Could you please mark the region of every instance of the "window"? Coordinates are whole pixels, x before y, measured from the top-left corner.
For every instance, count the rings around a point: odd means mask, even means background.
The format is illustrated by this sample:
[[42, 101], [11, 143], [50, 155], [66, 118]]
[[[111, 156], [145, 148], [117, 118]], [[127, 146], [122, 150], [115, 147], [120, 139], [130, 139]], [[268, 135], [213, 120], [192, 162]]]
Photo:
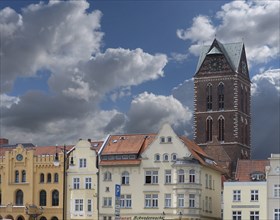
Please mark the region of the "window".
[[85, 180], [85, 189], [91, 189], [92, 187], [92, 178], [90, 177], [86, 177]]
[[112, 179], [112, 174], [108, 171], [107, 170], [104, 174], [104, 181], [111, 181]]
[[225, 126], [224, 119], [223, 117], [219, 117], [218, 122], [218, 140], [220, 141], [224, 141], [224, 134]]
[[59, 206], [59, 194], [58, 190], [54, 190], [52, 193], [52, 206]]
[[125, 170], [122, 174], [122, 178], [121, 182], [122, 180], [122, 184], [126, 185], [129, 184], [129, 173], [126, 171]]
[[42, 220], [47, 220], [47, 218], [43, 216], [39, 219]]
[[178, 169], [178, 183], [184, 183], [185, 181], [185, 179], [184, 170], [180, 169], [179, 171]]
[[23, 204], [23, 191], [21, 190], [17, 190], [15, 196], [16, 194], [16, 199], [15, 204], [18, 206], [22, 206]]
[[212, 127], [213, 121], [211, 117], [208, 117], [206, 121], [206, 141], [212, 141]]
[[165, 194], [165, 204], [164, 202], [165, 206], [163, 207], [170, 208], [171, 206], [171, 194]]
[[209, 84], [207, 86], [207, 111], [213, 110], [212, 109], [212, 86], [213, 85]]
[[172, 142], [172, 137], [167, 137], [167, 142], [170, 143]]
[[274, 220], [280, 220], [280, 209], [274, 209]]
[[145, 174], [145, 183], [148, 184], [157, 184], [158, 182], [158, 171], [146, 171]]
[[205, 201], [205, 211], [208, 212], [208, 196], [206, 196]]
[[46, 206], [47, 196], [46, 191], [45, 190], [41, 190], [40, 193], [39, 198], [40, 196], [39, 200], [40, 202], [39, 201], [40, 206]]
[[160, 155], [159, 154], [155, 154], [154, 159], [154, 161], [160, 161]]
[[221, 82], [218, 87], [218, 108], [219, 110], [223, 110], [224, 108], [224, 86]]
[[54, 182], [57, 183], [59, 182], [59, 178], [58, 173], [55, 173], [54, 176]]
[[205, 174], [205, 180], [206, 188], [208, 188], [208, 174]]
[[212, 212], [212, 199], [213, 198], [209, 197], [209, 211]]
[[15, 183], [18, 183], [19, 181], [19, 171], [17, 169], [15, 172]]
[[40, 183], [44, 183], [44, 174], [42, 172], [40, 175]]
[[259, 195], [258, 190], [251, 190], [251, 201], [258, 201], [259, 199]]
[[158, 207], [158, 194], [146, 194], [145, 197], [145, 208], [154, 208]]
[[165, 143], [165, 137], [160, 137], [160, 143]]
[[250, 211], [250, 220], [259, 220], [259, 211]]
[[209, 175], [208, 184], [208, 186], [211, 190], [212, 188], [212, 175]]
[[171, 170], [165, 170], [165, 184], [170, 184], [171, 182]]
[[132, 204], [131, 195], [121, 195], [120, 202], [120, 207], [123, 208], [131, 208]]
[[24, 170], [22, 170], [22, 182], [26, 182], [26, 171]]
[[86, 158], [80, 158], [79, 161], [79, 167], [81, 168], [85, 168], [86, 166]]
[[185, 200], [184, 195], [185, 194], [179, 194], [177, 195], [178, 203], [178, 207], [184, 207]]
[[80, 178], [73, 178], [73, 189], [79, 189], [80, 187]]
[[189, 171], [189, 182], [191, 183], [195, 183], [195, 169], [194, 171], [193, 169]]
[[195, 208], [195, 195], [193, 194], [189, 194], [189, 207], [191, 208]]
[[233, 211], [232, 214], [232, 220], [241, 220], [241, 211]]
[[233, 201], [241, 201], [241, 190], [233, 190]]
[[82, 212], [83, 210], [83, 199], [76, 199], [74, 200], [75, 204], [75, 211], [78, 212]]
[[93, 200], [89, 199], [87, 201], [87, 212], [92, 212], [92, 201]]
[[273, 190], [273, 195], [275, 198], [279, 198], [280, 196], [280, 185], [279, 184], [275, 184]]
[[51, 175], [49, 172], [47, 175], [47, 183], [51, 183], [51, 178], [52, 180]]
[[169, 159], [168, 154], [163, 154], [163, 161], [168, 161]]
[[111, 207], [112, 205], [112, 197], [104, 197], [103, 200], [103, 206], [106, 207]]
[[171, 156], [172, 161], [176, 161], [177, 159], [177, 154], [175, 153], [174, 152]]

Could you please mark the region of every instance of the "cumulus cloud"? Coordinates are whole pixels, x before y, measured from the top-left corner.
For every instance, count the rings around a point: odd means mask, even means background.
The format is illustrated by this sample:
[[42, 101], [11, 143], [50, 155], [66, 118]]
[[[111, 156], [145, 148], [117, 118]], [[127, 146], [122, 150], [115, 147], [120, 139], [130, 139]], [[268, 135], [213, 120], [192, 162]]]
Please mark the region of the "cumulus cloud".
[[177, 30], [177, 36], [184, 40], [191, 40], [193, 44], [189, 47], [189, 52], [198, 55], [200, 51], [199, 50], [202, 44], [210, 44], [209, 39], [211, 42], [215, 34], [221, 42], [231, 42], [244, 41], [246, 45], [247, 57], [250, 61], [257, 63], [265, 63], [272, 59], [276, 59], [279, 54], [279, 36], [280, 16], [279, 12], [280, 8], [280, 1], [259, 1], [233, 1], [222, 6], [221, 10], [217, 12], [215, 19], [218, 21], [214, 23], [214, 19], [204, 15], [200, 15], [194, 18], [191, 27]]
[[[162, 124], [167, 122], [173, 125], [174, 129], [182, 132], [182, 128], [186, 128], [192, 117], [192, 114], [188, 107], [183, 106], [179, 101], [172, 96], [165, 96], [157, 95], [150, 93], [145, 92], [140, 94], [132, 100], [131, 106], [127, 115], [128, 119], [125, 129], [131, 132], [157, 132]], [[184, 131], [188, 136], [188, 131]]]
[[13, 96], [9, 96], [5, 94], [0, 94], [0, 108], [8, 108], [6, 109], [12, 108], [10, 107], [14, 104], [18, 104], [20, 100], [20, 98], [18, 97]]

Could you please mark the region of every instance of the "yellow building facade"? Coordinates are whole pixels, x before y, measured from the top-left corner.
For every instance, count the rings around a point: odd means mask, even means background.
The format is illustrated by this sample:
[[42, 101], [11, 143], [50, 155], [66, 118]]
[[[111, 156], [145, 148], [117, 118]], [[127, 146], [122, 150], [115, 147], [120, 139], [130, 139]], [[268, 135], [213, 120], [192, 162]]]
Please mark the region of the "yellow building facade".
[[[25, 220], [32, 219], [36, 216], [38, 220], [62, 220], [63, 200], [63, 154], [56, 146], [40, 147], [36, 147], [31, 144], [20, 144], [16, 146], [10, 145], [1, 145], [0, 154], [0, 219]], [[58, 158], [62, 163], [58, 166], [54, 166], [55, 153], [59, 150]]]

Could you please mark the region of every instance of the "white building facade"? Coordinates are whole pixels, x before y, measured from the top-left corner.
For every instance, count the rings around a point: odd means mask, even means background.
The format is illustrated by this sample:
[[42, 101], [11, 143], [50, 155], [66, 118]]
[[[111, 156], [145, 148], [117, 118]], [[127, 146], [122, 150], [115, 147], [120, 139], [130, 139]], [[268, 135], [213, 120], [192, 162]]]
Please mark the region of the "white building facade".
[[[221, 174], [222, 170], [216, 166], [214, 161], [209, 157], [197, 145], [185, 138], [179, 138], [167, 123], [160, 130], [158, 134], [136, 135], [112, 135], [108, 137], [100, 151], [100, 163], [99, 165], [100, 177], [99, 185], [100, 189], [99, 220], [123, 219], [121, 220], [152, 219], [221, 219], [221, 212], [220, 208], [221, 200]], [[115, 184], [121, 185], [121, 192], [119, 201], [116, 202]]]

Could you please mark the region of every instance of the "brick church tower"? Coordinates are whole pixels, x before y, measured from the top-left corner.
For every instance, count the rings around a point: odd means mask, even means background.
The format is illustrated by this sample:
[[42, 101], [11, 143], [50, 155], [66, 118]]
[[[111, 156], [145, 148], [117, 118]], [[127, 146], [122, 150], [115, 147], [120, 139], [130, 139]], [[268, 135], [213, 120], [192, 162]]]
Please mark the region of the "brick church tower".
[[200, 146], [221, 165], [228, 168], [231, 171], [235, 170], [237, 159], [250, 159], [250, 135], [251, 131], [250, 100], [250, 81], [247, 64], [245, 48], [243, 43], [235, 43], [223, 44], [215, 39], [211, 45], [202, 47], [200, 56], [194, 78], [194, 140]]

